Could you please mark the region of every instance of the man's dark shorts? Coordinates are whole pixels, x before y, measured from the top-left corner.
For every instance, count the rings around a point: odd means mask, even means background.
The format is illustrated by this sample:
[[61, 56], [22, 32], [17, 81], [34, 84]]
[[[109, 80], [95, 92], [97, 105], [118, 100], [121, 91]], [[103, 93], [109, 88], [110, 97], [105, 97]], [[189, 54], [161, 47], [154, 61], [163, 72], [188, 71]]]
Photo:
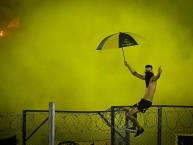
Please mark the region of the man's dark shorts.
[[152, 106], [152, 102], [144, 99], [141, 99], [140, 102], [134, 105], [132, 106], [134, 107], [138, 107], [136, 108], [140, 111], [139, 112], [145, 113], [147, 109], [151, 107]]

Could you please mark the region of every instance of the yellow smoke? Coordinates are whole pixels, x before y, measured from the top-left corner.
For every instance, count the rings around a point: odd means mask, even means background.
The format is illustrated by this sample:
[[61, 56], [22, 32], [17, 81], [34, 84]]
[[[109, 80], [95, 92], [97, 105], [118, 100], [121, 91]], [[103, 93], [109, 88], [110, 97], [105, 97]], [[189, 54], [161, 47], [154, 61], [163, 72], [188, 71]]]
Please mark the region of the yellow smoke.
[[[193, 92], [192, 85], [193, 80], [192, 73], [192, 67], [193, 62], [192, 51], [192, 23], [191, 19], [184, 19], [183, 16], [192, 17], [190, 1], [185, 4], [181, 5], [180, 1], [175, 3], [164, 1], [159, 3], [152, 1], [148, 3], [142, 0], [136, 2], [123, 0], [119, 1], [80, 1], [76, 0], [68, 1], [59, 1], [55, 2], [49, 1], [44, 3], [37, 0], [29, 2], [24, 1], [20, 4], [24, 11], [21, 17], [21, 28], [11, 39], [0, 44], [0, 67], [1, 65], [0, 76], [1, 80], [0, 87], [0, 111], [19, 111], [25, 109], [48, 109], [48, 102], [52, 101], [56, 103], [56, 109], [61, 110], [104, 110], [113, 105], [131, 105], [139, 101], [143, 95], [145, 88], [144, 82], [132, 76], [124, 65], [121, 50], [111, 50], [99, 52], [96, 49], [101, 40], [107, 36], [119, 32], [132, 32], [144, 37], [146, 41], [144, 45], [140, 46], [125, 48], [126, 59], [136, 71], [143, 74], [145, 64], [153, 64], [155, 74], [160, 65], [163, 69], [163, 73], [158, 83], [154, 101], [154, 104], [183, 105], [193, 105], [192, 96]], [[180, 5], [184, 9], [183, 13], [177, 14]]]

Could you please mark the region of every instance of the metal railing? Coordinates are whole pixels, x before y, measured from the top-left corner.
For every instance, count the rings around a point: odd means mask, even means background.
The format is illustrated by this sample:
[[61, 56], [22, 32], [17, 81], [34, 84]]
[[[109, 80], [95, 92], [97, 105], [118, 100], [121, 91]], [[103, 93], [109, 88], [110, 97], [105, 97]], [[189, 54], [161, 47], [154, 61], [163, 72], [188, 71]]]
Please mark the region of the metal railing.
[[[74, 142], [81, 145], [85, 145], [87, 144], [89, 145], [93, 143], [100, 143], [106, 144], [106, 143], [110, 144], [110, 127], [106, 125], [100, 115], [102, 113], [108, 113], [105, 111], [55, 111], [55, 144], [61, 144], [61, 142], [70, 142], [68, 141]], [[37, 145], [48, 144], [48, 111], [46, 110], [24, 110], [23, 115], [23, 144], [21, 145]]]
[[[71, 144], [88, 145], [94, 144], [97, 145], [134, 145], [138, 144], [149, 145], [179, 145], [189, 143], [188, 145], [193, 144], [192, 138], [193, 132], [193, 106], [170, 106], [161, 105], [157, 106], [153, 106], [147, 110], [145, 114], [139, 113], [138, 118], [139, 122], [146, 131], [138, 138], [134, 138], [132, 133], [125, 130], [125, 126], [132, 125], [127, 116], [127, 112], [123, 108], [125, 107], [130, 108], [130, 106], [113, 106], [109, 109], [105, 111], [55, 111], [55, 123], [54, 129], [55, 145], [68, 145], [71, 141]], [[3, 138], [10, 136], [16, 135], [17, 141], [17, 145], [41, 145], [48, 144], [49, 140], [49, 127], [48, 123], [49, 117], [49, 110], [24, 110], [22, 114], [10, 113], [0, 113], [0, 137]]]
[[[139, 138], [135, 138], [133, 137], [133, 133], [128, 132], [125, 128], [128, 124], [132, 124], [128, 119], [128, 117], [124, 114], [127, 114], [125, 110], [123, 108], [128, 107], [126, 106], [112, 106], [111, 109], [111, 133], [111, 145], [123, 144], [128, 145], [142, 144], [145, 145], [178, 145], [177, 142], [179, 142], [177, 137], [175, 137], [179, 134], [187, 135], [191, 136], [193, 133], [193, 107], [191, 106], [169, 106], [163, 105], [161, 106], [154, 106], [148, 109], [149, 110], [145, 113], [139, 113], [138, 118], [139, 122], [145, 130], [145, 131]], [[189, 137], [189, 141], [191, 141], [190, 138], [192, 137]], [[181, 144], [186, 145], [181, 142]], [[193, 135], [192, 138], [193, 140]]]

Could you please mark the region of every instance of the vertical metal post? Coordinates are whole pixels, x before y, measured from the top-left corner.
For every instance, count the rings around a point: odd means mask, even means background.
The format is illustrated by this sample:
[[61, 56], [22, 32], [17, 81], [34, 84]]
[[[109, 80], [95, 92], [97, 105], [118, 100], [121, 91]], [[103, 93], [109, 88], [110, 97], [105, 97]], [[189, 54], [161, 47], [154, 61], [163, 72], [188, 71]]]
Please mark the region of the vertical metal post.
[[[125, 133], [126, 145], [130, 145], [130, 132], [129, 131], [125, 131]], [[125, 123], [126, 127], [129, 127], [129, 120], [128, 113], [129, 109], [128, 111], [125, 111], [125, 120], [126, 122]]]
[[54, 145], [55, 131], [54, 133], [55, 127], [54, 129], [55, 123], [55, 103], [51, 102], [49, 104], [49, 145]]
[[158, 145], [161, 145], [162, 138], [161, 140], [162, 132], [162, 108], [160, 105], [158, 108], [158, 140], [157, 138], [158, 142]]
[[114, 107], [111, 107], [111, 145], [115, 145], [115, 127], [114, 129], [115, 123], [115, 116]]
[[22, 145], [26, 145], [26, 112], [27, 111], [23, 110], [22, 117]]

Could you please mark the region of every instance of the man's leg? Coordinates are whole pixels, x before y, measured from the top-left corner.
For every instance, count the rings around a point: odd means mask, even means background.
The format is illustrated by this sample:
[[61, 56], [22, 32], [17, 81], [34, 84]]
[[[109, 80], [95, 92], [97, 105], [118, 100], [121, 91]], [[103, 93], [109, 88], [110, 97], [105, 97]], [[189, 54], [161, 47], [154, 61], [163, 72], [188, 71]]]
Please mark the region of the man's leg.
[[142, 132], [143, 134], [144, 129], [140, 126], [138, 121], [137, 120], [136, 114], [140, 111], [136, 108], [138, 107], [134, 107], [128, 112], [128, 116], [131, 121], [132, 121], [133, 125], [133, 126], [137, 127], [138, 130], [135, 136], [136, 137], [138, 137]]
[[128, 116], [131, 121], [132, 121], [133, 125], [134, 126], [138, 128], [138, 129], [141, 128], [141, 127], [138, 122], [136, 116], [136, 115], [138, 112], [138, 111], [137, 107], [134, 107], [128, 112]]
[[137, 120], [137, 113], [136, 113], [134, 114], [133, 115]]
[[[137, 127], [133, 124], [132, 127], [128, 128], [131, 130], [135, 132]], [[137, 113], [133, 114], [133, 115], [137, 121]]]

